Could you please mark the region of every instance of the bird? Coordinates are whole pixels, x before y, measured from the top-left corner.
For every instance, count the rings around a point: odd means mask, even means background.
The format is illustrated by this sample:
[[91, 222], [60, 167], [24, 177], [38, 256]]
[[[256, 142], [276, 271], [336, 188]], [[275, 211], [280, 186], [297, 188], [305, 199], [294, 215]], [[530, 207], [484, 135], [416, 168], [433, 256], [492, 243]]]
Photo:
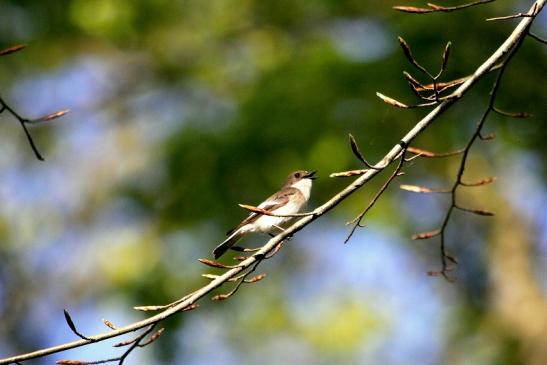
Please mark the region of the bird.
[[[304, 210], [310, 197], [312, 182], [315, 178], [316, 171], [297, 170], [289, 175], [281, 189], [272, 195], [257, 207], [275, 214], [284, 215], [296, 214]], [[227, 238], [213, 250], [213, 255], [216, 260], [221, 256], [241, 238], [247, 234], [256, 232], [261, 233], [267, 233], [271, 235], [276, 232], [283, 231], [286, 226], [295, 219], [292, 217], [283, 217], [271, 216], [253, 212], [233, 229], [227, 232]]]

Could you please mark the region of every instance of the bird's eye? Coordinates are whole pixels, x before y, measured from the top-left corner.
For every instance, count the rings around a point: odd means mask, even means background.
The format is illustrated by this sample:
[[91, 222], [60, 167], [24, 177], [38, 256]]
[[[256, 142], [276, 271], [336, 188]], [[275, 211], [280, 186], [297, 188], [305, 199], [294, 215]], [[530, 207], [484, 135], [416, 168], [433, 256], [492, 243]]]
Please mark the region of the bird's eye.
[[297, 172], [297, 173], [294, 174], [295, 178], [300, 178], [301, 176], [301, 174]]

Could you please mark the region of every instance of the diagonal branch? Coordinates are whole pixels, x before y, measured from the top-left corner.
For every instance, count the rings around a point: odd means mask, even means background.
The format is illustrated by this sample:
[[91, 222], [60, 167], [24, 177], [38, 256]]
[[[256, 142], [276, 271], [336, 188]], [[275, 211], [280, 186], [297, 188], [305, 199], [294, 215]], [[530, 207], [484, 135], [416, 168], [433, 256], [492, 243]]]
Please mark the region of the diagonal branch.
[[[454, 92], [452, 98], [443, 100], [414, 126], [383, 158], [380, 162], [373, 166], [377, 169], [370, 169], [330, 199], [314, 210], [315, 214], [301, 218], [284, 231], [272, 238], [254, 254], [226, 272], [195, 291], [173, 306], [153, 316], [111, 331], [90, 336], [88, 341], [83, 339], [7, 358], [0, 359], [0, 364], [11, 364], [40, 357], [78, 347], [112, 338], [138, 330], [155, 324], [183, 311], [214, 290], [253, 266], [277, 247], [284, 240], [293, 235], [318, 218], [334, 208], [379, 173], [378, 169], [382, 169], [394, 162], [414, 139], [423, 132], [453, 104], [467, 93], [471, 88], [478, 81], [509, 53], [515, 52], [535, 17], [527, 17], [522, 19], [512, 33], [494, 53]], [[537, 13], [543, 8], [547, 0], [537, 0]]]

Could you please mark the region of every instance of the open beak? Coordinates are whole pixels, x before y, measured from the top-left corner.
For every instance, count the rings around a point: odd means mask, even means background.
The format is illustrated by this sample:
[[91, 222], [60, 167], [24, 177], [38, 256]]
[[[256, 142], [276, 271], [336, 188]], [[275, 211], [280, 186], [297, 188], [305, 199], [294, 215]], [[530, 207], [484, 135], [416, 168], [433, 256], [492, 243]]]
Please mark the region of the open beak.
[[306, 178], [312, 179], [313, 180], [318, 178], [314, 176], [317, 171], [310, 171], [312, 172], [308, 172], [305, 177]]

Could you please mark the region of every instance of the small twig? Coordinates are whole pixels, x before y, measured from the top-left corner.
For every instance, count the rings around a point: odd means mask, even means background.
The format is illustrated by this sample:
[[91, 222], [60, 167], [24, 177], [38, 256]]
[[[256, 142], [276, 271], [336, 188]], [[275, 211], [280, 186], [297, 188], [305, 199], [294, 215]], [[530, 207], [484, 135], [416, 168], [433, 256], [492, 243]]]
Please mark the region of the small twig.
[[[24, 132], [29, 144], [35, 155], [38, 160], [44, 161], [43, 157], [36, 146], [34, 141], [27, 127], [27, 124], [35, 124], [51, 120], [60, 117], [68, 112], [70, 110], [63, 110], [58, 112], [52, 113], [43, 117], [31, 120], [23, 117], [19, 114], [11, 107], [0, 97], [0, 113], [7, 112], [13, 116], [20, 124]], [[8, 55], [24, 49], [26, 45], [21, 44], [6, 49], [0, 50], [0, 56]]]
[[545, 39], [529, 31], [527, 35], [541, 43], [545, 45], [547, 45], [547, 39]]
[[225, 265], [216, 261], [205, 259], [200, 258], [198, 261], [208, 266], [216, 268], [228, 269], [232, 269], [236, 267], [238, 265]]
[[490, 18], [486, 19], [486, 21], [490, 21], [503, 20], [518, 18], [529, 17], [535, 17], [537, 14], [537, 3], [534, 3], [532, 7], [528, 13], [519, 13], [512, 15], [507, 16]]
[[52, 113], [42, 117], [32, 120], [24, 118], [20, 115], [12, 108], [0, 97], [0, 113], [5, 112], [5, 111], [12, 115], [20, 124], [31, 147], [37, 159], [44, 162], [44, 159], [38, 150], [32, 137], [27, 127], [27, 124], [36, 124], [42, 122], [49, 121], [60, 117], [64, 115], [70, 111], [67, 109]]
[[437, 153], [422, 149], [413, 147], [408, 147], [407, 151], [416, 155], [416, 156], [428, 158], [440, 158], [453, 156], [461, 154], [464, 152], [464, 148], [453, 151], [441, 153]]
[[158, 339], [162, 334], [164, 332], [164, 328], [161, 328], [153, 334], [152, 335], [147, 341], [139, 343], [138, 346], [142, 348], [152, 343]]
[[377, 92], [376, 91], [376, 95], [385, 103], [402, 109], [410, 109], [428, 107], [434, 106], [438, 104], [438, 102], [436, 101], [425, 103], [410, 105], [405, 104], [397, 100], [382, 94], [383, 93]]
[[332, 173], [328, 176], [332, 178], [335, 177], [350, 177], [362, 175], [366, 173], [372, 169], [361, 169], [357, 170], [353, 170], [338, 172]]
[[93, 342], [93, 340], [85, 336], [78, 331], [69, 313], [65, 308], [64, 311], [64, 316], [67, 323], [67, 324], [74, 334], [83, 339], [88, 341]]
[[422, 154], [418, 153], [411, 157], [405, 158], [405, 162], [410, 162], [422, 156], [420, 155]]
[[26, 137], [37, 159], [44, 162], [44, 159], [38, 150], [29, 131], [28, 130], [26, 125], [28, 122], [28, 120], [22, 117], [12, 108], [0, 97], [0, 105], [2, 106], [1, 110], [2, 112], [6, 111], [10, 113], [13, 117], [17, 119], [21, 126], [24, 131]]
[[491, 183], [495, 181], [497, 179], [494, 177], [487, 177], [476, 182], [470, 183], [466, 183], [462, 181], [460, 181], [460, 185], [466, 187], [474, 187], [486, 185]]
[[487, 136], [483, 136], [481, 132], [484, 125], [490, 113], [495, 111], [494, 105], [499, 86], [507, 65], [521, 44], [523, 39], [521, 38], [513, 49], [509, 53], [499, 69], [498, 74], [494, 82], [491, 90], [487, 108], [477, 124], [475, 131], [464, 149], [454, 185], [451, 190], [451, 203], [443, 220], [440, 230], [440, 251], [442, 267], [440, 271], [435, 271], [429, 272], [430, 275], [435, 276], [441, 275], [451, 283], [456, 279], [447, 274], [455, 269], [449, 266], [449, 261], [457, 265], [457, 260], [446, 252], [446, 230], [453, 210], [457, 209], [485, 216], [491, 216], [495, 214], [487, 210], [462, 208], [457, 203], [457, 198], [456, 194], [459, 186], [478, 186], [486, 184], [493, 181], [493, 178], [489, 179], [485, 179], [476, 184], [467, 184], [462, 181], [470, 150], [474, 143], [478, 139], [485, 140], [492, 139], [493, 135]]
[[265, 259], [269, 259], [277, 254], [281, 249], [283, 247], [284, 241], [280, 241], [276, 247], [268, 254], [265, 257]]
[[475, 209], [465, 208], [458, 205], [455, 205], [454, 208], [467, 212], [472, 213], [483, 216], [492, 216], [496, 215], [494, 213], [487, 210], [481, 209]]
[[486, 21], [493, 21], [506, 20], [518, 18], [527, 17], [533, 17], [533, 15], [529, 14], [521, 13], [520, 13], [512, 15], [499, 17], [487, 18]]
[[110, 358], [112, 359], [107, 359], [94, 361], [90, 361], [70, 360], [60, 360], [56, 362], [56, 364], [61, 365], [92, 365], [103, 364], [111, 362], [115, 362], [119, 360], [119, 358]]
[[19, 51], [27, 47], [25, 46], [27, 45], [21, 44], [4, 49], [0, 50], [0, 56], [5, 56]]
[[248, 275], [249, 275], [256, 270], [257, 266], [260, 264], [261, 260], [255, 263], [253, 267], [244, 274], [242, 278], [238, 281], [233, 289], [229, 292], [225, 294], [219, 294], [213, 297], [212, 300], [218, 301], [219, 300], [223, 300], [227, 299], [237, 292], [239, 288], [245, 281]]
[[400, 189], [412, 192], [419, 193], [449, 193], [452, 191], [449, 189], [437, 189], [425, 187], [424, 186], [412, 185], [402, 184], [404, 185], [400, 185]]
[[[358, 159], [360, 161], [369, 169], [373, 169], [378, 170], [380, 169], [375, 167], [367, 161], [364, 156], [361, 152], [355, 139], [351, 133], [348, 135], [351, 149], [354, 154]], [[332, 178], [332, 173], [331, 176]]]
[[430, 7], [428, 8], [421, 8], [410, 6], [394, 6], [393, 9], [404, 12], [417, 14], [421, 14], [439, 12], [450, 12], [465, 9], [470, 7], [484, 4], [489, 3], [496, 0], [480, 0], [473, 2], [456, 6], [449, 7], [445, 7], [430, 3], [426, 4]]
[[406, 41], [400, 36], [399, 35], [398, 39], [404, 54], [409, 62], [413, 65], [419, 70], [432, 79], [435, 78], [420, 64], [419, 64], [413, 55], [411, 51], [410, 47]]
[[418, 240], [429, 239], [440, 235], [441, 231], [442, 230], [439, 229], [435, 230], [426, 232], [418, 233], [411, 236], [412, 240]]
[[493, 107], [492, 110], [493, 111], [500, 115], [512, 118], [520, 119], [524, 119], [532, 117], [534, 115], [526, 112], [515, 112], [517, 113], [508, 112], [501, 110], [495, 107]]
[[138, 338], [133, 338], [128, 340], [120, 342], [119, 342], [113, 345], [113, 347], [124, 347], [129, 345], [135, 342]]
[[130, 346], [121, 356], [114, 358], [93, 361], [71, 360], [60, 360], [55, 363], [61, 365], [89, 365], [102, 364], [114, 362], [118, 362], [118, 365], [123, 365], [124, 362], [128, 355], [138, 347], [143, 347], [151, 343], [157, 339], [161, 334], [163, 332], [163, 328], [156, 332], [150, 339], [143, 343], [140, 342], [153, 330], [157, 323], [153, 323], [155, 324], [150, 325], [147, 329], [133, 339], [115, 344], [114, 347]]
[[136, 341], [128, 348], [124, 354], [118, 358], [119, 362], [118, 361], [118, 365], [122, 365], [125, 360], [132, 351], [139, 346], [141, 341], [156, 327], [157, 323], [153, 323], [155, 324], [150, 325], [146, 330], [139, 335], [137, 341]]
[[134, 306], [133, 309], [146, 312], [147, 311], [156, 311], [163, 310], [174, 307], [175, 306], [187, 299], [187, 298], [193, 294], [194, 293], [191, 293], [171, 303], [164, 305], [160, 305], [140, 306]]
[[390, 176], [385, 182], [369, 203], [367, 207], [357, 216], [346, 224], [354, 224], [350, 232], [343, 243], [346, 244], [351, 238], [355, 232], [358, 227], [363, 227], [361, 223], [363, 218], [370, 209], [374, 206], [376, 202], [379, 198], [385, 191], [389, 185], [399, 174], [405, 162], [405, 158], [406, 148], [401, 151], [399, 162], [396, 168]]

